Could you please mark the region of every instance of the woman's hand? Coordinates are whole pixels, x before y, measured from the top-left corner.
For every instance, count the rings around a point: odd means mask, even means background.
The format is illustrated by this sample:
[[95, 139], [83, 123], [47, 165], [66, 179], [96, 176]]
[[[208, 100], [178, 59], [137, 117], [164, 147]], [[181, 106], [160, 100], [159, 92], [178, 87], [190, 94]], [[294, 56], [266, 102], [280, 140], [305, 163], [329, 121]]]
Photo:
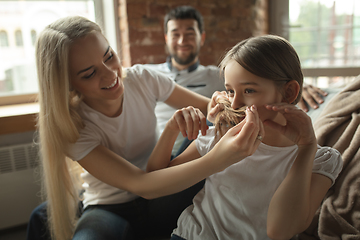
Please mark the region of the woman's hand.
[[204, 135], [205, 135], [208, 128], [204, 114], [198, 109], [191, 106], [177, 110], [167, 123], [165, 127], [174, 131], [180, 131], [184, 137], [186, 137], [190, 140], [196, 139], [200, 129], [203, 136]]
[[316, 144], [316, 139], [313, 127], [311, 122], [311, 118], [302, 110], [291, 104], [284, 103], [280, 103], [276, 104], [270, 104], [265, 107], [269, 110], [281, 113], [285, 117], [287, 125], [283, 126], [267, 119], [264, 124], [274, 128], [278, 130], [282, 134], [299, 146], [303, 146], [307, 145]]
[[264, 128], [257, 111], [257, 109], [254, 105], [246, 109], [246, 116], [243, 121], [227, 131], [226, 133], [219, 141], [209, 153], [218, 154], [217, 159], [226, 159], [231, 162], [231, 164], [235, 163], [243, 159], [248, 156], [252, 155], [256, 150], [265, 134]]
[[210, 122], [214, 123], [216, 116], [223, 108], [222, 104], [218, 104], [218, 100], [221, 98], [229, 99], [228, 98], [227, 93], [224, 91], [218, 92], [220, 91], [217, 91], [213, 93], [211, 100], [208, 106], [208, 111], [207, 118]]

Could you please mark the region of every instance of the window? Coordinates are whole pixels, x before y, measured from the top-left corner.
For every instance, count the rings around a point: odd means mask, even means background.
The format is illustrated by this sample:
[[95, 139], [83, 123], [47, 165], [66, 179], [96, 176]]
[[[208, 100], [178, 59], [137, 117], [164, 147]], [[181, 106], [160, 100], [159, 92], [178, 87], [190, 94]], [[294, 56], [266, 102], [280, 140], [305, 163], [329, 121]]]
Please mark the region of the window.
[[33, 46], [34, 46], [36, 41], [37, 35], [35, 30], [31, 30], [31, 41]]
[[9, 46], [7, 32], [3, 30], [1, 30], [0, 33], [0, 47], [5, 47]]
[[[116, 42], [114, 8], [116, 1], [108, 0], [24, 0], [20, 1], [8, 0], [0, 0], [0, 29], [5, 29], [0, 31], [0, 105], [23, 102], [27, 98], [32, 102], [38, 90], [35, 61], [35, 43], [37, 34], [43, 30], [45, 26], [59, 18], [69, 15], [78, 15], [86, 17], [93, 21], [97, 21], [102, 27], [104, 32], [113, 48], [117, 49]], [[111, 27], [106, 26], [109, 23]]]
[[273, 20], [272, 31], [289, 39], [299, 55], [305, 76], [315, 76], [305, 78], [305, 82], [322, 87], [342, 86], [353, 79], [353, 76], [360, 74], [360, 1], [354, 0], [280, 0], [277, 6], [271, 9], [272, 14], [280, 13], [281, 17]]
[[23, 41], [22, 34], [21, 30], [16, 30], [15, 33], [15, 40], [16, 46], [20, 47], [23, 46]]

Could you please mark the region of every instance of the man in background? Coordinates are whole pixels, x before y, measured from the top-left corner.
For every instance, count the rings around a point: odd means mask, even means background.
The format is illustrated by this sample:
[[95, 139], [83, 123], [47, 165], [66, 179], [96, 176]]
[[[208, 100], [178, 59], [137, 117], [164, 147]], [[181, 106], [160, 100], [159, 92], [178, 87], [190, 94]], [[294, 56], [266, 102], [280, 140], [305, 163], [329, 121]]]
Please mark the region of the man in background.
[[[161, 64], [145, 64], [145, 66], [164, 74], [180, 85], [200, 94], [210, 98], [215, 91], [224, 91], [225, 89], [223, 82], [220, 78], [219, 70], [215, 65], [206, 66], [200, 65], [199, 58], [200, 48], [204, 45], [205, 39], [205, 34], [202, 15], [196, 9], [190, 6], [180, 6], [170, 11], [164, 18], [164, 32], [165, 40], [169, 56], [166, 62]], [[176, 110], [162, 102], [158, 102], [155, 110], [159, 128], [161, 133], [165, 127], [166, 123], [172, 116]], [[183, 150], [182, 144], [185, 139], [180, 133], [174, 145], [172, 154], [175, 155]]]
[[[200, 49], [204, 44], [206, 35], [205, 33], [202, 15], [194, 8], [190, 6], [179, 6], [168, 13], [164, 18], [164, 33], [166, 45], [169, 55], [165, 63], [159, 64], [145, 64], [145, 66], [164, 74], [180, 85], [200, 94], [210, 98], [215, 91], [224, 91], [225, 89], [223, 80], [221, 79], [218, 67], [212, 65], [206, 66], [201, 65], [199, 61], [199, 55]], [[318, 108], [317, 103], [322, 103], [323, 101], [320, 95], [326, 96], [325, 92], [311, 85], [306, 85], [303, 90], [303, 98], [298, 105], [305, 111], [308, 112], [306, 102], [313, 108]], [[162, 102], [158, 102], [155, 110], [158, 122], [159, 129], [161, 134], [167, 122], [172, 116], [175, 113], [176, 109], [169, 106]], [[172, 155], [175, 156], [182, 152], [190, 142], [180, 134], [179, 135], [173, 147]]]

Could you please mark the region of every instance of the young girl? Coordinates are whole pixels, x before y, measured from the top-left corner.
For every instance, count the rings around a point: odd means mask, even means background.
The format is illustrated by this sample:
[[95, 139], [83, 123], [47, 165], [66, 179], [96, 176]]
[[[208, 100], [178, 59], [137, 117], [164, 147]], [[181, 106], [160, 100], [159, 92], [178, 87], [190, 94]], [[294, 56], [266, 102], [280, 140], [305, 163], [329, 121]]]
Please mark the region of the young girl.
[[[206, 132], [206, 120], [200, 110], [205, 113], [210, 99], [194, 93], [181, 87], [163, 75], [145, 69], [138, 65], [123, 71], [118, 56], [108, 43], [98, 25], [82, 17], [67, 17], [50, 24], [39, 36], [36, 46], [36, 54], [39, 83], [39, 100], [40, 108], [38, 124], [44, 179], [48, 208], [47, 212], [52, 239], [129, 239], [131, 231], [138, 238], [171, 233], [182, 210], [189, 205], [196, 191], [190, 192], [180, 192], [207, 177], [223, 169], [237, 161], [228, 154], [238, 150], [235, 145], [228, 145], [227, 142], [237, 142], [237, 134], [230, 135], [218, 144], [222, 147], [212, 154], [178, 167], [161, 170], [149, 173], [145, 172], [147, 162], [157, 140], [156, 118], [154, 111], [157, 101], [162, 101], [176, 108], [192, 105], [198, 109], [188, 108], [197, 113], [189, 118], [191, 112], [184, 108], [176, 116], [184, 121], [178, 125], [186, 130], [190, 138], [196, 138], [198, 131]], [[249, 132], [258, 132], [259, 127], [257, 115], [250, 114], [250, 121], [243, 129]], [[76, 184], [81, 176], [84, 210], [78, 222], [77, 207], [81, 190]], [[179, 192], [179, 194], [153, 200], [148, 199], [172, 194]], [[251, 144], [258, 144], [254, 140]], [[80, 171], [75, 170], [80, 167]]]
[[[295, 106], [301, 96], [303, 77], [298, 57], [294, 49], [285, 39], [275, 36], [262, 36], [248, 39], [237, 44], [227, 53], [220, 65], [225, 81], [226, 93], [217, 93], [213, 95], [209, 117], [213, 121], [215, 115], [224, 108], [216, 102], [222, 98], [228, 98], [233, 109], [249, 106], [244, 120], [229, 130], [224, 136], [234, 131], [239, 131], [248, 120], [249, 109], [263, 121], [257, 140], [260, 144], [253, 154], [247, 157], [239, 153], [235, 154], [239, 162], [207, 178], [204, 187], [193, 199], [193, 204], [183, 211], [178, 221], [178, 226], [173, 232], [172, 239], [269, 239], [289, 239], [307, 228], [327, 191], [334, 182], [342, 167], [341, 155], [333, 148], [317, 146], [316, 140], [310, 118], [301, 110]], [[169, 163], [166, 156], [162, 153], [164, 147], [171, 149], [171, 142], [179, 129], [174, 117], [168, 123], [149, 161], [148, 170], [153, 170], [190, 161], [218, 149], [219, 131], [215, 131], [215, 127], [210, 128], [205, 136], [200, 135], [183, 153]], [[255, 136], [249, 135], [249, 139]]]

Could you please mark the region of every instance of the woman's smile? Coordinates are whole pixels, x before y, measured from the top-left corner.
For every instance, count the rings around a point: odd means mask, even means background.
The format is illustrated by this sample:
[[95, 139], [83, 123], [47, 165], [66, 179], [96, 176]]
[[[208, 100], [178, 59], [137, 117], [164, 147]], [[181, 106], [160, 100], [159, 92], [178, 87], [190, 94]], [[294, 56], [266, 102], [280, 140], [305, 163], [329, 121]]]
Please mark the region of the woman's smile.
[[118, 77], [117, 77], [112, 84], [106, 87], [104, 87], [101, 89], [107, 90], [112, 89], [118, 86], [119, 84], [118, 85], [119, 80], [118, 82]]

